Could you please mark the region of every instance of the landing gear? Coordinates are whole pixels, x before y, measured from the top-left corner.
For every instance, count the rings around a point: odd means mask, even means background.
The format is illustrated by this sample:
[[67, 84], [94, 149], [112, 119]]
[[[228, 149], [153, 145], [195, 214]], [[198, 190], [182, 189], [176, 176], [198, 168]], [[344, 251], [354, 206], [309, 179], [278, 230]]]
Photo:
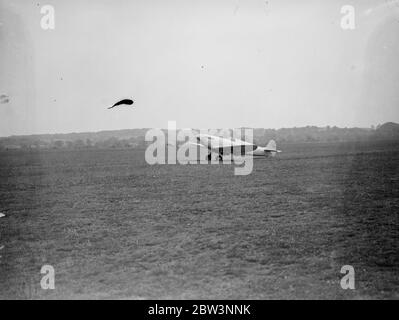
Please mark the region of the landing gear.
[[218, 158], [219, 161], [223, 161], [223, 149], [220, 149], [219, 153]]
[[[218, 161], [223, 161], [223, 151], [220, 151], [217, 157]], [[207, 160], [210, 161], [212, 161], [212, 153], [210, 152], [207, 156]]]

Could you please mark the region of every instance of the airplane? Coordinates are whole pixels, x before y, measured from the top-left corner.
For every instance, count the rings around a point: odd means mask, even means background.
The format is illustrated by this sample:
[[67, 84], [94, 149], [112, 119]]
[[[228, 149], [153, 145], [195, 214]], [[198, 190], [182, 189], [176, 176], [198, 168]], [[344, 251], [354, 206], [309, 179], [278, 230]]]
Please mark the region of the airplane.
[[223, 161], [223, 156], [224, 152], [230, 151], [231, 154], [238, 151], [242, 155], [258, 156], [262, 156], [266, 157], [273, 156], [273, 157], [282, 150], [277, 150], [276, 142], [274, 140], [270, 140], [268, 144], [264, 148], [257, 145], [238, 139], [231, 138], [231, 139], [221, 137], [207, 134], [198, 134], [194, 137], [196, 138], [196, 143], [191, 142], [190, 144], [206, 148], [210, 151], [207, 157], [207, 161], [212, 160], [212, 152], [217, 153], [219, 161]]

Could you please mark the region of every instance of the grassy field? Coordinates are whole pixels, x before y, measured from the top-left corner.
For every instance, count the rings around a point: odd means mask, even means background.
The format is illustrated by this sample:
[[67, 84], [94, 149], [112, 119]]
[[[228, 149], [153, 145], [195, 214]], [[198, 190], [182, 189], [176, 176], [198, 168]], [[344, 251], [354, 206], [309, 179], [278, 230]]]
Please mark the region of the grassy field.
[[[0, 221], [0, 271], [0, 298], [24, 298], [28, 299], [59, 298], [123, 298], [136, 299], [159, 298], [235, 298], [239, 299], [312, 298], [352, 299], [375, 298], [399, 298], [399, 143], [375, 142], [368, 143], [294, 144], [278, 145], [284, 152], [274, 159], [255, 159], [253, 173], [247, 176], [234, 176], [234, 165], [147, 165], [144, 160], [144, 150], [10, 151], [0, 153], [0, 212], [7, 214]], [[55, 269], [55, 290], [41, 290], [40, 285], [40, 267], [50, 263]], [[356, 290], [343, 290], [340, 286], [342, 265], [351, 265], [355, 268]]]

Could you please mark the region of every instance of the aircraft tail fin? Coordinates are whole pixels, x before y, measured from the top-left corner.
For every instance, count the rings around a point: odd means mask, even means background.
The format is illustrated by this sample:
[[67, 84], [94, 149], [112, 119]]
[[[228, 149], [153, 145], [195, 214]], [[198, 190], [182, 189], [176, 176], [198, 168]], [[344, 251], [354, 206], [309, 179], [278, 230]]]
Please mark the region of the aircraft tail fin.
[[277, 150], [277, 146], [275, 141], [271, 139], [264, 149], [266, 155], [270, 155], [274, 157], [277, 153], [281, 152], [281, 150]]
[[270, 140], [268, 144], [266, 145], [265, 150], [266, 151], [272, 151], [277, 152], [277, 148], [276, 143], [274, 140]]

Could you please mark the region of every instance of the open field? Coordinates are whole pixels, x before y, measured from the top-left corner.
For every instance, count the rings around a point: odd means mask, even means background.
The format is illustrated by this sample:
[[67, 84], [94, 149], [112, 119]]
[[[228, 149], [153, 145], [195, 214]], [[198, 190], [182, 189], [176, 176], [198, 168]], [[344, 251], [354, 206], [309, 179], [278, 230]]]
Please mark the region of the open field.
[[[128, 298], [135, 299], [158, 298], [254, 298], [327, 298], [350, 299], [373, 298], [399, 298], [399, 142], [374, 142], [372, 143], [289, 144], [277, 146], [284, 151], [277, 158], [255, 160], [253, 173], [247, 176], [233, 176], [233, 165], [147, 165], [144, 160], [144, 150], [10, 151], [0, 153], [0, 211], [6, 214], [0, 223], [0, 281], [0, 298]], [[40, 269], [45, 263], [55, 267], [55, 290], [40, 290]], [[343, 290], [340, 286], [342, 265], [351, 265], [355, 268], [356, 290]]]

